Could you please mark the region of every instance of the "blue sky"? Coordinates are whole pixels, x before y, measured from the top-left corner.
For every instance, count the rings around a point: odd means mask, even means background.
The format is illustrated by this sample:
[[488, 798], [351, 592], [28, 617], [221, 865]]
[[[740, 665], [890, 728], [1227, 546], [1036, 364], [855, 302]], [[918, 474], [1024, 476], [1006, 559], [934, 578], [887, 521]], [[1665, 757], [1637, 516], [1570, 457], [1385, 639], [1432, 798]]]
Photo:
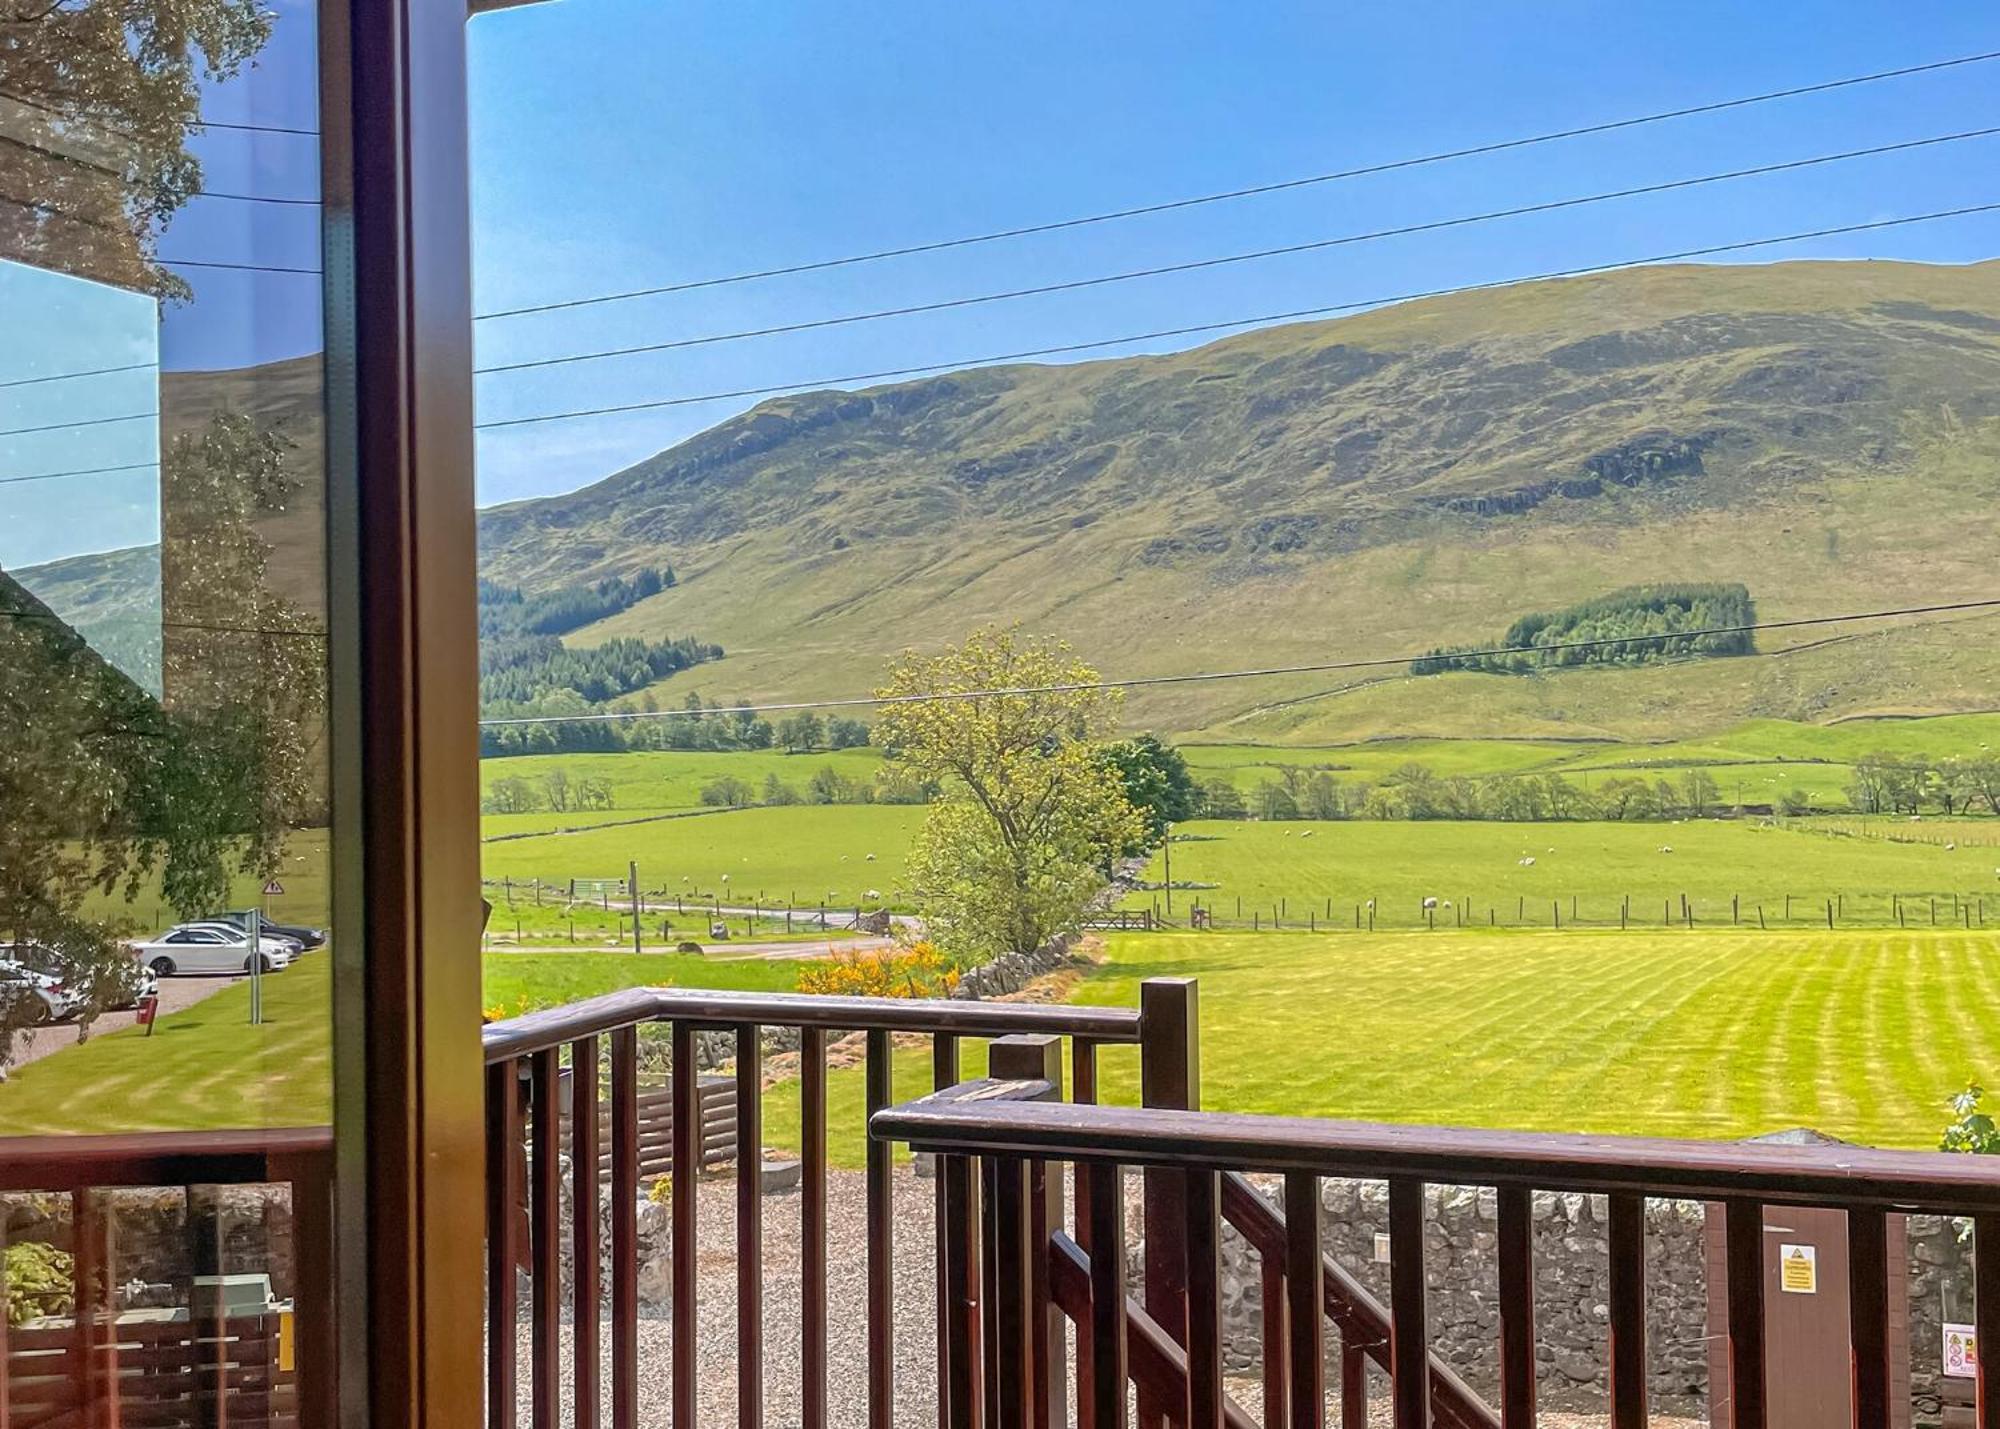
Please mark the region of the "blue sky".
[[[1965, 4], [1117, 5], [1098, 3], [781, 5], [722, 0], [565, 0], [485, 16], [471, 23], [475, 305], [480, 311], [708, 277], [1271, 181], [2000, 47], [2000, 16]], [[1991, 139], [1672, 195], [961, 311], [478, 379], [480, 418], [488, 420], [921, 364], [1510, 276], [2000, 198], [2000, 142]], [[494, 363], [789, 322], [1288, 243], [2000, 123], [2000, 62], [1650, 128], [1024, 240], [600, 307], [479, 323], [479, 359]], [[488, 504], [583, 486], [747, 407], [742, 400], [483, 432], [478, 487]], [[199, 299], [164, 316], [158, 356], [170, 369], [243, 365], [312, 350], [319, 345], [318, 289], [309, 276], [191, 271]], [[0, 489], [0, 566], [151, 539], [144, 504], [58, 482]], [[315, 210], [205, 200], [189, 205], [160, 244], [172, 256], [316, 267]], [[254, 72], [211, 93], [211, 117], [315, 127], [307, 0], [283, 0], [277, 37]], [[317, 186], [311, 138], [213, 130], [198, 142], [212, 188], [308, 196]], [[1957, 263], [2000, 254], [2000, 219], [1986, 217], [1766, 251], [1755, 262], [1781, 256], [1889, 256]], [[140, 424], [0, 442], [0, 475], [150, 458], [152, 434]], [[142, 409], [152, 379], [0, 390], [0, 427]], [[0, 350], [0, 378], [65, 367], [82, 326], [0, 284], [0, 328], [51, 334], [26, 354]]]
[[[740, 271], [1241, 186], [2000, 46], [2000, 18], [1973, 6], [1932, 4], [1152, 5], [1069, 4], [793, 6], [568, 0], [485, 16], [472, 25], [477, 305], [482, 310]], [[481, 418], [492, 419], [911, 365], [1479, 280], [2000, 198], [2000, 141], [1986, 140], [1660, 198], [942, 314], [479, 379]], [[2000, 123], [2000, 63], [1607, 137], [949, 253], [479, 325], [480, 358], [488, 363], [795, 321], [1258, 247]], [[484, 432], [480, 446], [481, 499], [492, 502], [582, 485], [742, 409], [742, 401]], [[1977, 219], [1777, 250], [1763, 257], [1881, 255], [1956, 262], [2000, 253], [2000, 221]]]

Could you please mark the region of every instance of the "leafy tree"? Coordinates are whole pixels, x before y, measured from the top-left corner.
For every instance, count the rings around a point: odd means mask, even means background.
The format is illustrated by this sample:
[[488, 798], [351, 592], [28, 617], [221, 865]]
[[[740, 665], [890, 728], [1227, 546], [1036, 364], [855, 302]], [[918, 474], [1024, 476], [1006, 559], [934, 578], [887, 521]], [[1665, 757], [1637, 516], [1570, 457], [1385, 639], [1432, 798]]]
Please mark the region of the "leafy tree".
[[937, 797], [940, 791], [937, 782], [917, 778], [908, 770], [891, 763], [879, 769], [875, 775], [872, 802], [893, 805], [910, 805], [927, 804]]
[[701, 803], [706, 806], [717, 807], [746, 807], [755, 802], [755, 792], [748, 783], [734, 776], [723, 776], [703, 786], [699, 792]]
[[1298, 799], [1300, 810], [1304, 817], [1315, 820], [1336, 820], [1345, 816], [1346, 808], [1342, 787], [1331, 775], [1322, 771], [1313, 774], [1306, 781]]
[[10, 143], [0, 146], [0, 183], [10, 200], [0, 204], [0, 256], [171, 299], [190, 297], [189, 285], [154, 257], [158, 232], [203, 185], [202, 165], [186, 144], [199, 121], [203, 84], [232, 77], [264, 47], [273, 18], [258, 0], [13, 0], [0, 22], [0, 73], [10, 102]]
[[592, 811], [604, 811], [614, 808], [614, 796], [608, 783], [602, 779], [594, 777], [585, 777], [576, 784], [573, 799], [576, 809]]
[[788, 753], [808, 752], [820, 747], [825, 740], [825, 728], [819, 716], [810, 710], [787, 717], [779, 722], [776, 732], [777, 743]]
[[857, 719], [836, 717], [828, 720], [826, 726], [826, 739], [829, 748], [836, 750], [866, 746], [870, 739], [870, 731], [866, 724]]
[[786, 806], [795, 805], [801, 802], [800, 796], [797, 790], [782, 780], [775, 771], [767, 774], [761, 790], [761, 802], [768, 806]]
[[529, 781], [519, 776], [510, 775], [495, 779], [482, 803], [482, 811], [495, 814], [518, 814], [534, 812], [542, 807], [541, 795]]
[[1794, 786], [1783, 793], [1778, 802], [1779, 813], [1787, 817], [1801, 817], [1811, 812], [1811, 796], [1803, 787]]
[[548, 805], [552, 812], [561, 813], [568, 812], [572, 802], [570, 781], [567, 772], [561, 768], [552, 769], [544, 776], [543, 785]]
[[1719, 789], [1716, 780], [1706, 769], [1689, 769], [1683, 774], [1680, 784], [1682, 804], [1690, 818], [1704, 818], [1715, 812], [1719, 799]]
[[1297, 801], [1281, 780], [1266, 779], [1252, 791], [1251, 807], [1258, 819], [1282, 821], [1299, 819], [1301, 815]]
[[1248, 811], [1242, 794], [1232, 782], [1224, 778], [1217, 777], [1204, 782], [1200, 787], [1200, 813], [1205, 817], [1217, 819], [1240, 819], [1245, 817]]
[[1119, 780], [1128, 803], [1141, 814], [1145, 829], [1144, 848], [1162, 841], [1168, 825], [1194, 817], [1199, 793], [1182, 754], [1149, 733], [1105, 746], [1101, 755], [1111, 773]]
[[1597, 790], [1599, 809], [1607, 820], [1641, 820], [1652, 816], [1655, 806], [1649, 785], [1642, 779], [1631, 776], [1612, 776], [1602, 781]]
[[1022, 636], [1013, 630], [986, 627], [938, 656], [904, 655], [895, 661], [878, 695], [894, 700], [1004, 688], [1029, 692], [976, 698], [924, 698], [886, 706], [875, 735], [913, 777], [939, 783], [943, 795], [931, 804], [908, 861], [912, 893], [933, 938], [951, 955], [970, 961], [1038, 947], [1056, 933], [1075, 927], [1106, 885], [1109, 853], [1137, 841], [1144, 826], [1093, 747], [1111, 730], [1118, 693], [1088, 687], [1099, 677], [1061, 642]]

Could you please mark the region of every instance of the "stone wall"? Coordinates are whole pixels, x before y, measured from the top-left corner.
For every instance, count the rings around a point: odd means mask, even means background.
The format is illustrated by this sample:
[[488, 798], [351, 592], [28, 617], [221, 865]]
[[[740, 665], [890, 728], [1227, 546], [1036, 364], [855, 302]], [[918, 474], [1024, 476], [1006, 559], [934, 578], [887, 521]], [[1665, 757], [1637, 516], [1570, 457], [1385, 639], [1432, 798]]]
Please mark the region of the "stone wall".
[[1065, 966], [1071, 959], [1072, 938], [1065, 935], [1053, 939], [1032, 953], [1008, 953], [963, 973], [953, 996], [964, 999], [983, 999], [1019, 993], [1035, 980]]
[[[1538, 1193], [1533, 1204], [1538, 1390], [1543, 1404], [1558, 1410], [1604, 1410], [1608, 1393], [1608, 1254], [1606, 1205], [1603, 1197]], [[1493, 1401], [1498, 1395], [1497, 1210], [1491, 1190], [1430, 1186], [1425, 1248], [1430, 1339], [1433, 1349], [1481, 1395]], [[1700, 1414], [1708, 1389], [1706, 1213], [1698, 1202], [1647, 1202], [1646, 1238], [1650, 1391], [1659, 1412]], [[1920, 1416], [1938, 1410], [1942, 1321], [1971, 1321], [1972, 1249], [1960, 1223], [1921, 1215], [1908, 1221], [1910, 1391]], [[1377, 1236], [1388, 1235], [1387, 1193], [1383, 1183], [1328, 1180], [1322, 1187], [1322, 1232], [1327, 1252], [1386, 1306], [1389, 1297], [1388, 1266], [1376, 1260]], [[1222, 1253], [1226, 1364], [1231, 1373], [1255, 1376], [1261, 1365], [1260, 1263], [1253, 1248], [1226, 1226]], [[1135, 1282], [1142, 1272], [1142, 1248], [1131, 1246], [1129, 1271]]]

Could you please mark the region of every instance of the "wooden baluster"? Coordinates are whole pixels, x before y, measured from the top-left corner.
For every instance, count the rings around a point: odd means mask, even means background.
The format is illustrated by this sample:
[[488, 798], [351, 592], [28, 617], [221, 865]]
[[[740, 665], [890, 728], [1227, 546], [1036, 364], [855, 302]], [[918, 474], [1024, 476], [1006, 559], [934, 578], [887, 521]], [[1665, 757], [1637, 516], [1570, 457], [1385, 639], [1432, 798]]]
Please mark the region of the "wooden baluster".
[[1221, 1325], [1219, 1183], [1215, 1171], [1200, 1170], [1187, 1173], [1185, 1241], [1188, 1270], [1188, 1331], [1187, 1354], [1190, 1429], [1224, 1429], [1224, 1403]]
[[594, 1035], [571, 1043], [570, 1111], [572, 1191], [573, 1341], [574, 1429], [598, 1429], [600, 1417], [600, 1310], [601, 1304], [599, 1195], [598, 1040]]
[[978, 1240], [974, 1224], [974, 1168], [971, 1159], [962, 1155], [939, 1156], [937, 1172], [945, 1208], [941, 1229], [945, 1251], [945, 1332], [951, 1341], [946, 1357], [948, 1381], [946, 1388], [945, 1429], [975, 1429], [979, 1388], [978, 1327], [972, 1308], [973, 1287], [979, 1272], [973, 1256]]
[[[1082, 1324], [1076, 1330], [1076, 1429], [1096, 1429], [1096, 1367], [1091, 1359], [1097, 1349]], [[1092, 1227], [1095, 1218], [1090, 1199], [1096, 1174], [1080, 1160], [1070, 1164], [1070, 1188], [1072, 1233], [1085, 1255], [1092, 1255]], [[1098, 1045], [1086, 1037], [1071, 1037], [1070, 1042], [1070, 1100], [1079, 1105], [1094, 1105], [1098, 1096]]]
[[992, 1359], [994, 1429], [1031, 1429], [1032, 1376], [1034, 1371], [1029, 1336], [1030, 1307], [1028, 1173], [1025, 1161], [1017, 1157], [990, 1158], [991, 1222], [994, 1228], [993, 1293], [991, 1304], [995, 1352]]
[[1094, 1429], [1125, 1429], [1127, 1396], [1125, 1247], [1122, 1167], [1094, 1166], [1088, 1185], [1089, 1201], [1081, 1227], [1087, 1223], [1090, 1239], [1090, 1321], [1087, 1334], [1079, 1334], [1079, 1360], [1083, 1343], [1090, 1343], [1089, 1417]]
[[1647, 1414], [1646, 1284], [1644, 1230], [1644, 1198], [1636, 1192], [1613, 1192], [1608, 1198], [1611, 1429], [1645, 1429]]
[[1850, 1345], [1851, 1351], [1851, 1397], [1853, 1429], [1890, 1429], [1891, 1356], [1888, 1338], [1889, 1280], [1887, 1216], [1880, 1208], [1848, 1209]]
[[1262, 1255], [1259, 1262], [1263, 1412], [1263, 1423], [1271, 1429], [1289, 1424], [1288, 1395], [1290, 1371], [1289, 1350], [1290, 1346], [1286, 1296], [1286, 1284], [1282, 1260]]
[[805, 1027], [801, 1029], [801, 1146], [803, 1162], [801, 1188], [801, 1340], [802, 1410], [804, 1429], [825, 1429], [828, 1417], [828, 1249], [827, 1240], [826, 1035], [823, 1028]]
[[703, 1138], [694, 1026], [677, 1021], [672, 1028], [672, 1289], [671, 1293], [672, 1345], [672, 1429], [700, 1429], [697, 1408], [697, 1187]]
[[551, 1048], [532, 1054], [532, 1100], [530, 1180], [531, 1326], [531, 1422], [534, 1429], [557, 1429], [559, 1420], [560, 1354], [560, 1247], [559, 1243], [560, 1157], [558, 1096], [560, 1072], [558, 1049]]
[[761, 1076], [762, 1067], [760, 1031], [755, 1024], [743, 1024], [736, 1029], [737, 1203], [737, 1420], [739, 1429], [761, 1429], [763, 1421], [763, 1393]]
[[[1052, 1179], [1047, 1161], [1033, 1159], [1028, 1162], [1029, 1306], [1029, 1363], [1032, 1429], [1061, 1429], [1067, 1397], [1062, 1315], [1050, 1295], [1048, 1262], [1051, 1232], [1061, 1221], [1062, 1199], [1059, 1178]], [[989, 1076], [1002, 1081], [1040, 1081], [1048, 1087], [1039, 1100], [1059, 1100], [1062, 1072], [1061, 1038], [1047, 1035], [1011, 1035], [989, 1042]]]
[[[937, 1290], [937, 1348], [938, 1412], [940, 1429], [950, 1429], [952, 1374], [950, 1359], [955, 1338], [952, 1332], [952, 1317], [964, 1314], [962, 1307], [953, 1305], [949, 1289], [949, 1238], [960, 1229], [951, 1225], [942, 1156], [934, 1161], [935, 1255]], [[941, 1091], [959, 1082], [959, 1043], [956, 1034], [938, 1033], [932, 1037], [933, 1089]]]
[[[2000, 1353], [1988, 1348], [2000, 1341], [2000, 1252], [2000, 1220], [2000, 1214], [1990, 1213], [1975, 1217], [1975, 1344], [1978, 1351], [1976, 1387], [1976, 1429], [2000, 1429]], [[1981, 1247], [1987, 1248], [1987, 1254], [1979, 1254]]]
[[1729, 1423], [1732, 1429], [1766, 1429], [1763, 1231], [1763, 1207], [1753, 1199], [1733, 1198], [1724, 1203], [1727, 1277], [1727, 1325], [1730, 1373]]
[[[868, 1429], [893, 1429], [894, 1397], [894, 1333], [892, 1145], [869, 1137], [865, 1151], [867, 1242], [867, 1292]], [[888, 1031], [870, 1028], [866, 1041], [866, 1103], [869, 1116], [893, 1103], [893, 1049]]]
[[1424, 1260], [1425, 1187], [1421, 1180], [1401, 1176], [1388, 1179], [1391, 1246], [1391, 1329], [1392, 1421], [1396, 1429], [1429, 1429], [1430, 1399]]
[[[1198, 995], [1196, 981], [1188, 978], [1154, 978], [1141, 984], [1141, 1102], [1146, 1107], [1193, 1109], [1199, 1108]], [[1144, 1170], [1144, 1298], [1146, 1311], [1179, 1344], [1186, 1345], [1186, 1256], [1181, 1231], [1186, 1215], [1185, 1172], [1163, 1168]], [[1142, 1388], [1138, 1403], [1139, 1429], [1160, 1429], [1173, 1412]]]
[[1533, 1264], [1533, 1190], [1524, 1186], [1503, 1186], [1497, 1192], [1498, 1287], [1500, 1318], [1502, 1429], [1535, 1429], [1537, 1414]]
[[636, 1429], [638, 1418], [637, 1383], [638, 1256], [637, 1211], [639, 1188], [637, 1028], [626, 1026], [611, 1033], [611, 1100], [612, 1376], [611, 1411], [613, 1429]]
[[[76, 1333], [75, 1368], [83, 1423], [93, 1429], [117, 1429], [121, 1415], [117, 1375], [117, 1348], [112, 1322], [112, 1273], [108, 1226], [95, 1192], [85, 1185], [72, 1188], [73, 1314]], [[221, 1425], [226, 1411], [226, 1339], [221, 1318], [223, 1302], [218, 1290], [216, 1318], [209, 1322], [191, 1314], [189, 1330], [199, 1370], [193, 1384], [200, 1395], [205, 1373], [212, 1375], [212, 1402], [203, 1401], [207, 1422]], [[218, 1273], [221, 1268], [219, 1247], [205, 1237], [197, 1254], [197, 1273]], [[208, 1346], [201, 1347], [202, 1334], [210, 1336]]]
[[1359, 1342], [1349, 1343], [1344, 1337], [1341, 1346], [1341, 1429], [1368, 1429], [1368, 1352]]
[[[1319, 1429], [1324, 1417], [1323, 1258], [1318, 1177], [1309, 1172], [1290, 1172], [1284, 1179], [1286, 1234], [1284, 1273], [1288, 1296], [1289, 1374], [1289, 1424], [1295, 1429]], [[1280, 1422], [1268, 1404], [1264, 1423], [1269, 1427]], [[1358, 1422], [1348, 1429], [1364, 1429]]]
[[980, 1246], [978, 1250], [981, 1362], [984, 1372], [981, 1384], [982, 1429], [993, 1429], [1001, 1423], [1000, 1380], [1007, 1371], [999, 1352], [998, 1290], [999, 1254], [997, 1237], [995, 1167], [995, 1158], [985, 1157], [977, 1159]]
[[492, 1429], [512, 1429], [516, 1422], [518, 1389], [515, 1327], [518, 1315], [518, 1269], [521, 1261], [520, 1210], [523, 1193], [521, 1151], [523, 1134], [519, 1090], [519, 1063], [504, 1060], [487, 1068], [486, 1089], [487, 1147], [487, 1198], [488, 1400], [486, 1424]]

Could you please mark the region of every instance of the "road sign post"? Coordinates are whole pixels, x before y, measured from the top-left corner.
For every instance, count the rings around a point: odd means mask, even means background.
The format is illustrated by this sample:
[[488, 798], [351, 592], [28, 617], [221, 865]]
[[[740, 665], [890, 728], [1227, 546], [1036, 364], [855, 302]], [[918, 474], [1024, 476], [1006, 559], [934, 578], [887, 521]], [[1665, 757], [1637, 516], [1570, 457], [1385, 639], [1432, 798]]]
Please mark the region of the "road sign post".
[[263, 956], [261, 950], [261, 936], [262, 916], [258, 910], [253, 909], [248, 912], [246, 919], [249, 950], [248, 958], [250, 983], [250, 1025], [257, 1026], [262, 1024], [262, 974]]

